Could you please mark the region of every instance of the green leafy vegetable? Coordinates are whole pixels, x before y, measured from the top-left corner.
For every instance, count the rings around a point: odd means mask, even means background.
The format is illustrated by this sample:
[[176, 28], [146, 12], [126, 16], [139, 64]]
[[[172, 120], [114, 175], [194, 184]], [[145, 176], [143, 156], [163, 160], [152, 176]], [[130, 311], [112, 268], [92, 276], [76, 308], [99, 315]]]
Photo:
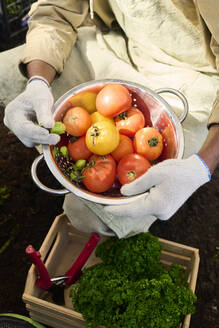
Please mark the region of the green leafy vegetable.
[[126, 275], [128, 279], [138, 280], [142, 277], [146, 278], [151, 279], [163, 272], [164, 268], [159, 262], [160, 261], [161, 247], [160, 243], [158, 242], [158, 238], [148, 233], [144, 233], [130, 238], [124, 239], [111, 238], [104, 243], [100, 244], [96, 250], [96, 256], [101, 258], [104, 263], [113, 265], [117, 271], [122, 272]]
[[0, 187], [0, 206], [2, 206], [6, 199], [10, 197], [10, 190], [6, 187]]
[[83, 270], [83, 274], [78, 282], [72, 286], [70, 296], [75, 310], [81, 313], [86, 321], [88, 327], [104, 326], [108, 328], [118, 327], [123, 328], [179, 328], [179, 325], [185, 315], [189, 313], [194, 313], [196, 297], [188, 287], [183, 269], [184, 268], [174, 263], [170, 268], [165, 268], [160, 262], [161, 246], [157, 238], [148, 233], [143, 233], [136, 236], [126, 239], [111, 238], [97, 247], [96, 252], [96, 256], [101, 258], [102, 262]]

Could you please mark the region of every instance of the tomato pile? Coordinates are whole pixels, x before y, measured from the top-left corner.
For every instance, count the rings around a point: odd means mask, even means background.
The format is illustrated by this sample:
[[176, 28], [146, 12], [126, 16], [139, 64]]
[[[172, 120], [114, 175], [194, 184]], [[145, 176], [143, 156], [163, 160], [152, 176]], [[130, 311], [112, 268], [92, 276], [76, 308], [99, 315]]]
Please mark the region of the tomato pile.
[[159, 158], [162, 153], [164, 146], [163, 134], [155, 128], [147, 124], [145, 117], [140, 108], [133, 104], [133, 100], [132, 96], [127, 88], [120, 84], [106, 84], [99, 92], [85, 91], [71, 97], [66, 103], [66, 109], [62, 119], [57, 122], [50, 132], [61, 134], [61, 140], [57, 145], [52, 148], [54, 158], [59, 167], [63, 172], [71, 181], [84, 187], [88, 190], [95, 193], [104, 193], [108, 191], [113, 187], [118, 188], [122, 185], [133, 181], [147, 171]]

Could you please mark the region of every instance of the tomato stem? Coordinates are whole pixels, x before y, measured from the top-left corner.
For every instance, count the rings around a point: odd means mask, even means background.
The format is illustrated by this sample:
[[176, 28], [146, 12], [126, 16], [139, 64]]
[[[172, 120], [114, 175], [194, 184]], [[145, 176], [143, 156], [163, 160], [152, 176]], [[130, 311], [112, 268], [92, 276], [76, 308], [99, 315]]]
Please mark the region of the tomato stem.
[[95, 126], [94, 125], [91, 133], [92, 138], [93, 136], [93, 145], [95, 142], [95, 138], [99, 136], [99, 128]]
[[79, 137], [77, 136], [73, 136], [70, 138], [70, 142], [73, 143], [79, 139]]
[[123, 112], [118, 115], [119, 119], [124, 120], [125, 120], [129, 117], [128, 116], [127, 112]]
[[90, 168], [95, 165], [95, 161], [93, 160], [91, 161], [87, 164], [87, 167]]
[[129, 171], [128, 174], [128, 179], [133, 180], [135, 178], [136, 174], [136, 172], [134, 171]]
[[152, 137], [152, 138], [148, 140], [148, 143], [150, 147], [154, 147], [157, 146], [157, 145], [159, 142], [158, 138], [154, 137]]

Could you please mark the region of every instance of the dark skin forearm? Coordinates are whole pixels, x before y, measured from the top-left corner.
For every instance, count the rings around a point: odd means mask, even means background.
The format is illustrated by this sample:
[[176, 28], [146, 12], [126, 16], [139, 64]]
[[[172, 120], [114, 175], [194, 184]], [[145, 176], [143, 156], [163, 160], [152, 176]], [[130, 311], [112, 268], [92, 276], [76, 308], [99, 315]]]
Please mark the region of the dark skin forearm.
[[198, 154], [205, 162], [209, 168], [209, 169], [212, 175], [214, 171], [219, 163], [219, 124], [213, 124], [210, 128], [206, 139], [203, 145], [199, 151]]
[[50, 65], [40, 60], [33, 60], [27, 64], [27, 74], [28, 78], [30, 78], [35, 75], [41, 76], [43, 77], [51, 84], [54, 79], [56, 75], [56, 70]]

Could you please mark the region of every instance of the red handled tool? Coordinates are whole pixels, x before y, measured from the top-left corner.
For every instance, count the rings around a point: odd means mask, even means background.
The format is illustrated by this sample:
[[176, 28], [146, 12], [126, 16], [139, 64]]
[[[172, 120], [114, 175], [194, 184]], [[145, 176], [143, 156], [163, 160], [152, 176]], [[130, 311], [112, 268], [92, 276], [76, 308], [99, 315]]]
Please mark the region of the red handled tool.
[[87, 260], [95, 248], [100, 238], [100, 236], [96, 233], [92, 233], [90, 238], [82, 251], [69, 270], [63, 276], [57, 277], [50, 279], [50, 276], [44, 264], [41, 259], [41, 255], [40, 252], [35, 250], [32, 245], [27, 246], [26, 250], [26, 254], [28, 255], [32, 262], [36, 267], [38, 273], [38, 277], [36, 281], [36, 285], [40, 288], [51, 292], [53, 296], [55, 302], [59, 304], [64, 304], [64, 289], [66, 285], [70, 285], [76, 282], [80, 277], [82, 273], [82, 269]]
[[36, 285], [40, 288], [44, 290], [47, 290], [52, 287], [53, 284], [51, 280], [48, 272], [44, 264], [41, 260], [41, 256], [40, 252], [35, 250], [32, 245], [30, 245], [26, 247], [26, 253], [29, 257], [32, 262], [36, 267], [38, 274], [39, 277], [38, 278], [36, 281]]

